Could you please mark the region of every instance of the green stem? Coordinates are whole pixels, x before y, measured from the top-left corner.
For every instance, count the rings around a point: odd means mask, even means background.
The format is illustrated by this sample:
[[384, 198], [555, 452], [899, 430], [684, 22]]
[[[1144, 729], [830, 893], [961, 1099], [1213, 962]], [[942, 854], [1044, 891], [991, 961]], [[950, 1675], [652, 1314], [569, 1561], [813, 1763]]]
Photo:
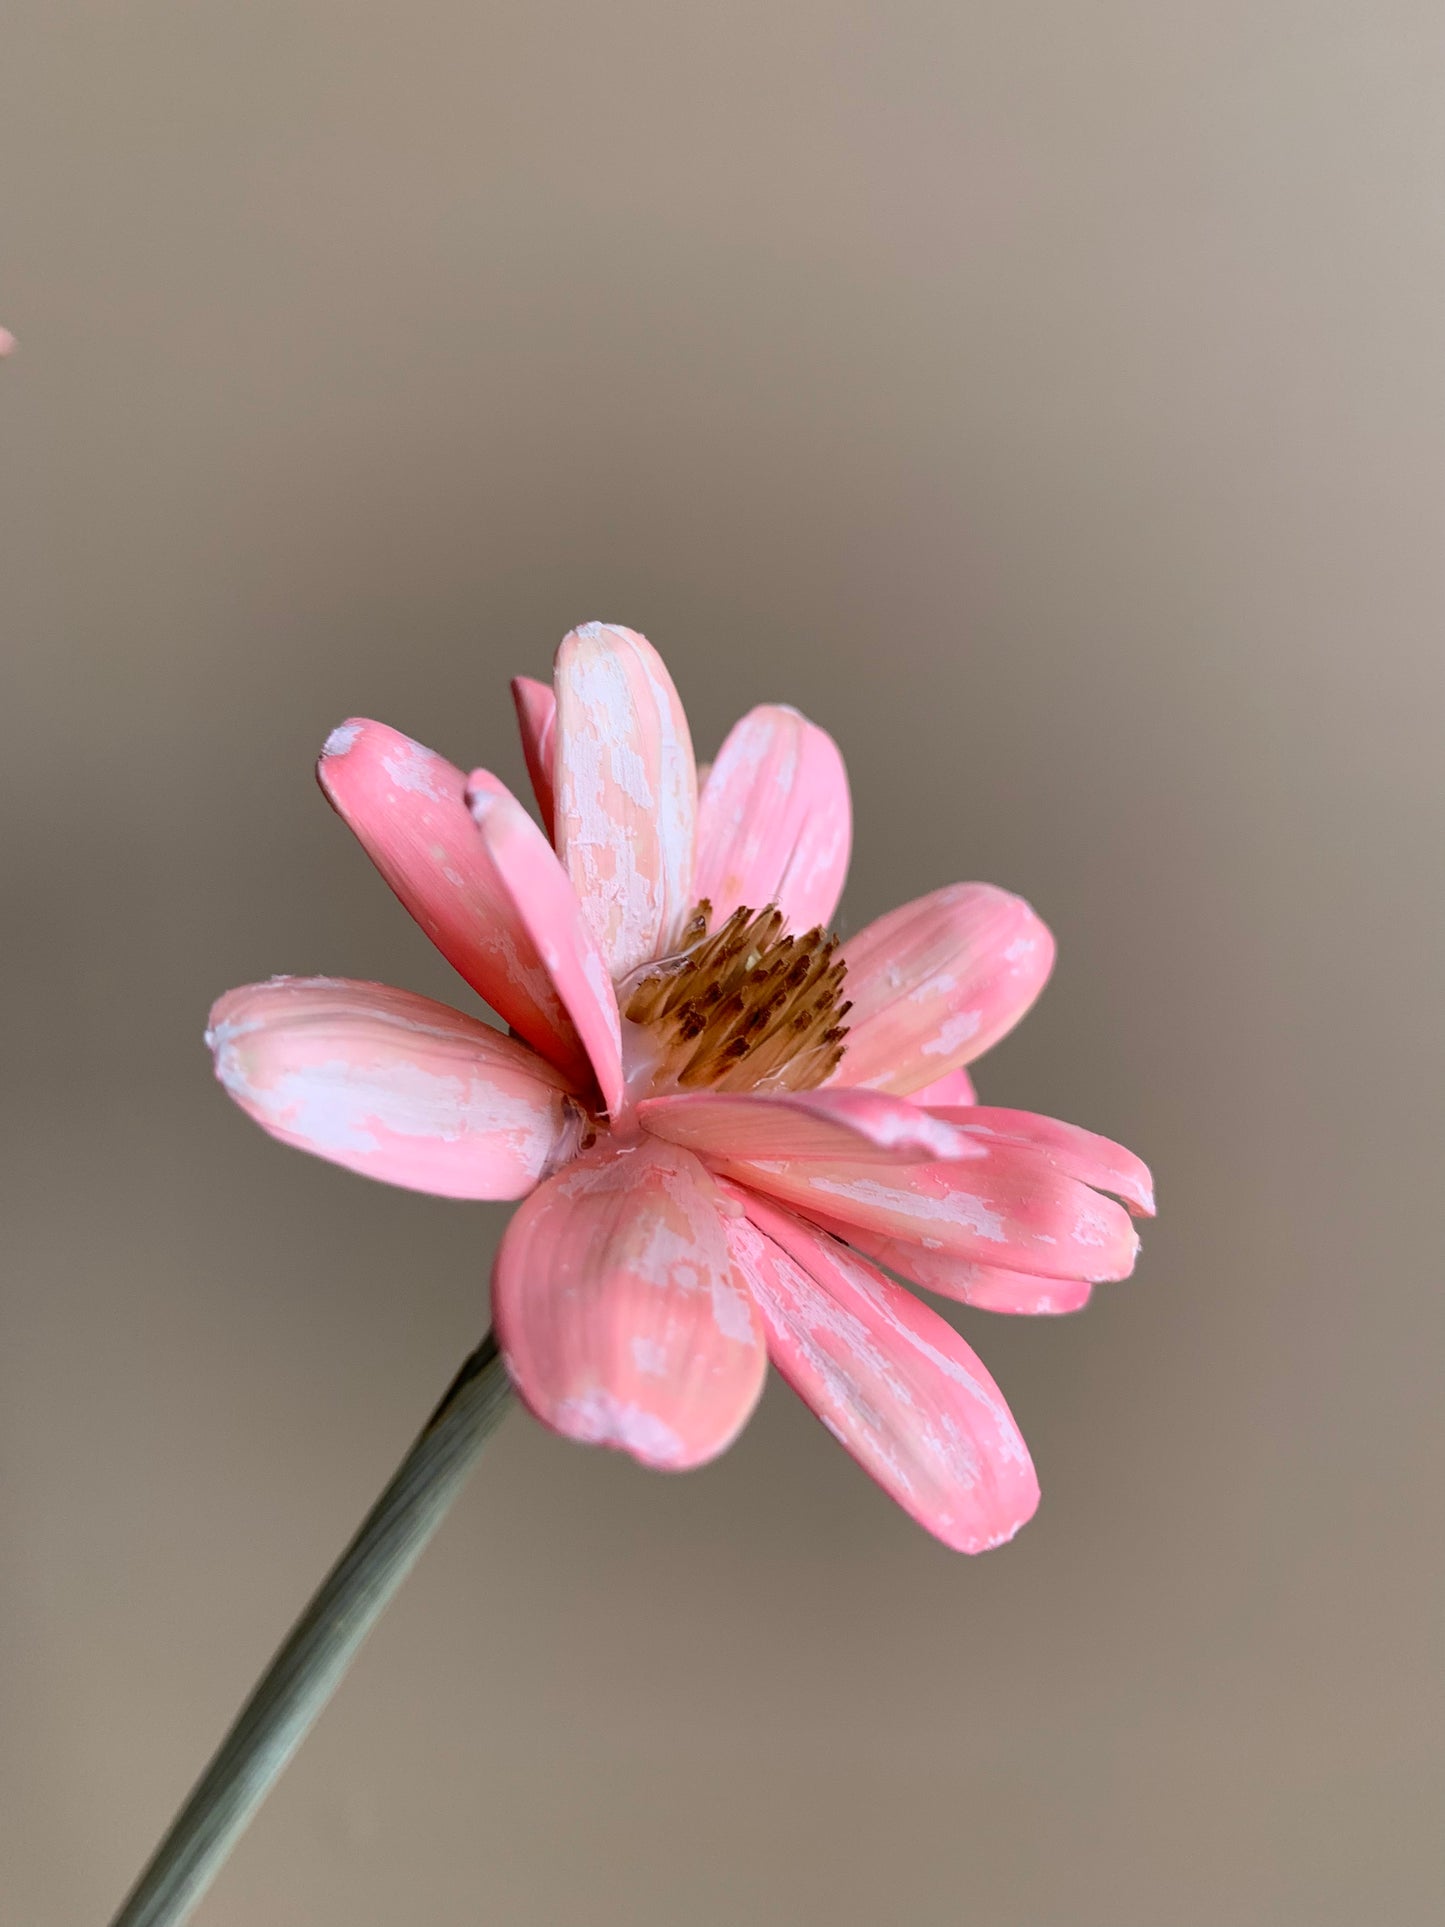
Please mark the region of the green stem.
[[250, 1820], [331, 1697], [367, 1634], [393, 1597], [460, 1490], [478, 1454], [508, 1406], [510, 1386], [495, 1343], [490, 1333], [464, 1365], [408, 1454], [276, 1655], [113, 1922], [111, 1927], [176, 1927], [188, 1919]]

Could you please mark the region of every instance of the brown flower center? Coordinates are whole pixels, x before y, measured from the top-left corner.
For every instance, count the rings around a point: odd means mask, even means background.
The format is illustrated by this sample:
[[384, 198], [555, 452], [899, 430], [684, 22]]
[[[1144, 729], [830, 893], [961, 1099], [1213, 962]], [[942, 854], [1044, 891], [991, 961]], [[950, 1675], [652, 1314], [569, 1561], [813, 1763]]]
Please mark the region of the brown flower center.
[[846, 1029], [841, 1020], [851, 1006], [840, 999], [846, 966], [836, 955], [839, 940], [819, 927], [799, 936], [783, 934], [783, 914], [776, 908], [738, 908], [714, 934], [707, 935], [712, 906], [704, 899], [683, 932], [683, 950], [640, 969], [620, 990], [624, 1018], [650, 1033], [654, 1089], [803, 1090], [822, 1084], [841, 1060]]

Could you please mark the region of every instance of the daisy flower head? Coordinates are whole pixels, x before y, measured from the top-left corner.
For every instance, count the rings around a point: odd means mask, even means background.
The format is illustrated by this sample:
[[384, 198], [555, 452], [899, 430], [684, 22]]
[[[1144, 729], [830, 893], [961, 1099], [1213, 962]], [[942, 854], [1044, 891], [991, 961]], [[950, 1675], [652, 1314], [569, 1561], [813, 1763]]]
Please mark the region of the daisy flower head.
[[1025, 901], [986, 883], [951, 884], [884, 916], [843, 943], [830, 931], [851, 851], [851, 805], [842, 758], [829, 736], [789, 706], [758, 706], [732, 728], [700, 787], [687, 720], [662, 658], [639, 633], [592, 621], [562, 640], [551, 686], [521, 678], [512, 687], [540, 824], [492, 773], [463, 770], [382, 723], [356, 718], [331, 732], [317, 767], [322, 788], [407, 910], [508, 1031], [399, 988], [332, 978], [280, 978], [228, 992], [213, 1009], [208, 1036], [221, 1084], [272, 1136], [376, 1178], [451, 1198], [521, 1201], [502, 1239], [491, 1280], [496, 1335], [521, 1401], [552, 1430], [675, 1471], [703, 1464], [728, 1447], [756, 1406], [769, 1360], [850, 1453], [924, 1527], [949, 1546], [973, 1553], [1009, 1540], [1036, 1508], [1039, 1488], [1027, 1448], [995, 1382], [957, 1331], [904, 1284], [1000, 1313], [1078, 1310], [1096, 1282], [1127, 1276], [1139, 1246], [1129, 1215], [1154, 1210], [1148, 1169], [1122, 1147], [1064, 1122], [977, 1104], [966, 1067], [1019, 1022], [1053, 964], [1053, 938]]

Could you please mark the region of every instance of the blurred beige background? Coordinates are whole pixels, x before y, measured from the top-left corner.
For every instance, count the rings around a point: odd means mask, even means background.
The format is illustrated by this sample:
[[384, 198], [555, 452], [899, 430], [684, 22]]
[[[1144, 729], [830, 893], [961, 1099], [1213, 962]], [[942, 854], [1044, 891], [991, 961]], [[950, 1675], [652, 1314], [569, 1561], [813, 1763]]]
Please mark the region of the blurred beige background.
[[705, 754], [745, 706], [792, 699], [837, 733], [851, 761], [859, 827], [844, 928], [945, 880], [982, 876], [1027, 893], [1059, 933], [1061, 965], [1038, 1012], [981, 1072], [983, 1094], [1114, 1133], [1154, 1160], [1164, 1207], [1137, 1278], [1073, 1321], [964, 1320], [1031, 1438], [1046, 1501], [1013, 1548], [972, 1563], [941, 1551], [888, 1504], [781, 1387], [730, 1457], [674, 1483], [509, 1420], [468, 1494], [200, 1914], [205, 1927], [876, 1927], [1424, 1927], [1442, 1918], [1438, 794], [1445, 421], [1445, 51], [1436, 7], [1410, 4], [670, 5], [15, 5], [0, 62], [0, 314], [22, 345], [0, 372], [6, 1268], [0, 1311], [0, 1920], [21, 1927], [105, 1920], [282, 1632], [485, 1322], [487, 1267], [505, 1212], [391, 1193], [272, 1145], [211, 1084], [199, 1034], [213, 994], [276, 969], [378, 976], [470, 1004], [312, 787], [315, 747], [340, 717], [366, 712], [520, 781], [505, 682], [593, 614], [642, 627], [670, 657]]

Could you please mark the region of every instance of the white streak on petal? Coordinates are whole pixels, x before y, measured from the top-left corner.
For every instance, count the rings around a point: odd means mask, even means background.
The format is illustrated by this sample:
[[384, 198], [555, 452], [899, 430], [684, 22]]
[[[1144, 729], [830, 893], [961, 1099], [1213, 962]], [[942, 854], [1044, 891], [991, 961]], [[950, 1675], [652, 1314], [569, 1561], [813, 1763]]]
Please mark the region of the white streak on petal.
[[323, 755], [334, 758], [346, 755], [353, 746], [360, 732], [359, 724], [347, 722], [339, 725], [330, 732], [323, 746]]

